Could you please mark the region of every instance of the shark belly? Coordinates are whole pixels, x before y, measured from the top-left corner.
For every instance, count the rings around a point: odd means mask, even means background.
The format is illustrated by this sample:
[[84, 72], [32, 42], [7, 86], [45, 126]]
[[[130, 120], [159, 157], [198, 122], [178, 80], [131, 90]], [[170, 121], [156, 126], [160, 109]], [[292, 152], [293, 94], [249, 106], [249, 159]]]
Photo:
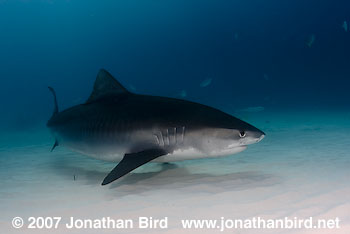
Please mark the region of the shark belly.
[[205, 152], [200, 150], [193, 147], [188, 148], [184, 149], [178, 149], [166, 155], [160, 157], [152, 161], [153, 162], [157, 162], [161, 163], [168, 162], [174, 162], [179, 161], [190, 160], [206, 158], [214, 158], [227, 156], [235, 154], [243, 151], [248, 147], [244, 146], [239, 146], [233, 148], [229, 150], [221, 151], [217, 151]]

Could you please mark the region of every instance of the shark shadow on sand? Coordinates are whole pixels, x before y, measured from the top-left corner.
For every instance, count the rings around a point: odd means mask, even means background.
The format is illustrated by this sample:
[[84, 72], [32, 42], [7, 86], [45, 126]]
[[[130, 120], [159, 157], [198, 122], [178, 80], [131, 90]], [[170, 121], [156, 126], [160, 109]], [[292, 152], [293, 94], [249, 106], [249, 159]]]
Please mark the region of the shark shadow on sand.
[[[221, 174], [201, 173], [196, 169], [183, 165], [179, 166], [174, 163], [169, 164], [152, 164], [145, 168], [143, 168], [122, 178], [115, 183], [109, 186], [109, 191], [118, 193], [118, 196], [134, 194], [163, 189], [190, 192], [194, 188], [198, 188], [201, 192], [214, 194], [222, 192], [254, 189], [258, 187], [270, 187], [282, 183], [282, 178], [277, 175], [269, 174], [259, 171], [244, 171], [225, 174]], [[76, 166], [75, 158], [63, 157], [59, 157], [53, 164], [55, 171], [65, 177], [70, 178], [75, 183], [89, 185], [98, 185], [100, 181], [105, 175], [105, 171], [108, 171], [111, 164], [104, 164], [98, 170], [87, 165], [83, 166]], [[76, 175], [76, 181], [73, 180], [73, 175]]]

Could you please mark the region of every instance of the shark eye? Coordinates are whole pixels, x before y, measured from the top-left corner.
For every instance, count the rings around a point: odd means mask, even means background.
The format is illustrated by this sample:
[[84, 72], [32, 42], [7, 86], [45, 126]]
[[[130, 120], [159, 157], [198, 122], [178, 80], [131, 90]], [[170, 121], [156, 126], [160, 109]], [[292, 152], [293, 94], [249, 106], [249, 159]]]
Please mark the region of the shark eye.
[[245, 137], [246, 136], [246, 132], [244, 131], [240, 131], [239, 134], [241, 138]]

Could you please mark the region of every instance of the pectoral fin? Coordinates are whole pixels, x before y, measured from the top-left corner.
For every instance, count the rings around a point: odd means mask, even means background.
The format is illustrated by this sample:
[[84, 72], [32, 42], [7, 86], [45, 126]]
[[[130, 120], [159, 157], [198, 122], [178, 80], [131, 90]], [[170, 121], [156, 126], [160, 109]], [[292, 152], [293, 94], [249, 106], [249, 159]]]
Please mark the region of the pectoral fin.
[[149, 149], [151, 150], [147, 150], [136, 153], [129, 154], [125, 154], [123, 159], [122, 160], [105, 178], [102, 183], [102, 185], [106, 185], [120, 178], [133, 170], [154, 159], [167, 154], [168, 153], [161, 149]]

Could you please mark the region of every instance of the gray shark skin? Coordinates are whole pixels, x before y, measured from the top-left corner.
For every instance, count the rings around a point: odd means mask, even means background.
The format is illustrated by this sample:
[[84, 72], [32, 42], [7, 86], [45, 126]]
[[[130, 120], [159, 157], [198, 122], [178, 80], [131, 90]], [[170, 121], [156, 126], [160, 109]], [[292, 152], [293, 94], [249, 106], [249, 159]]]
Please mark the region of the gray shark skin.
[[93, 91], [86, 103], [69, 108], [60, 112], [57, 106], [56, 95], [53, 89], [49, 87], [54, 96], [55, 106], [54, 112], [47, 125], [56, 140], [52, 150], [58, 145], [67, 147], [74, 151], [102, 160], [120, 162], [105, 178], [102, 185], [108, 184], [148, 162], [170, 162], [183, 160], [231, 155], [243, 151], [248, 145], [259, 142], [265, 135], [261, 130], [241, 120], [219, 110], [200, 104], [188, 101], [171, 98], [133, 94], [127, 90], [105, 70], [101, 68], [94, 85]]

